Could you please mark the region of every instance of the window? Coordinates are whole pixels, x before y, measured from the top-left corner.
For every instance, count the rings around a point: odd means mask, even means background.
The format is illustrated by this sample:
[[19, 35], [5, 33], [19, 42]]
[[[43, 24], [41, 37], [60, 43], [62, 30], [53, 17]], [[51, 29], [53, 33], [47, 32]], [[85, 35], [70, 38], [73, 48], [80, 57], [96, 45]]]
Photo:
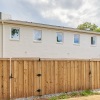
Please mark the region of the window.
[[57, 43], [62, 43], [63, 41], [63, 33], [57, 32]]
[[34, 30], [33, 36], [33, 40], [36, 41], [41, 41], [42, 39], [42, 31], [40, 30]]
[[96, 45], [96, 36], [92, 36], [91, 39], [91, 45]]
[[20, 35], [19, 30], [20, 29], [12, 28], [11, 30], [11, 34], [10, 38], [13, 40], [19, 40]]
[[79, 44], [80, 42], [80, 35], [78, 34], [74, 34], [74, 44]]

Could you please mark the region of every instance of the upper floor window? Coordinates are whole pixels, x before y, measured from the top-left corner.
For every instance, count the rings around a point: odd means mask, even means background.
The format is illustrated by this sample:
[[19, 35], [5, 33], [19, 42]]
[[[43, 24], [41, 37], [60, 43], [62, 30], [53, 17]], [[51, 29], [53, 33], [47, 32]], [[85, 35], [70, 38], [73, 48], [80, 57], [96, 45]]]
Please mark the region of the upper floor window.
[[63, 41], [63, 33], [57, 32], [57, 40], [56, 38], [57, 42], [58, 43], [62, 43]]
[[42, 31], [40, 30], [34, 30], [33, 36], [33, 40], [36, 41], [41, 41], [42, 39]]
[[91, 45], [96, 45], [96, 36], [92, 36], [91, 39]]
[[74, 44], [80, 44], [80, 35], [78, 34], [74, 34]]
[[20, 36], [20, 34], [19, 29], [15, 28], [13, 28], [12, 27], [11, 32], [10, 38], [13, 40], [19, 40]]

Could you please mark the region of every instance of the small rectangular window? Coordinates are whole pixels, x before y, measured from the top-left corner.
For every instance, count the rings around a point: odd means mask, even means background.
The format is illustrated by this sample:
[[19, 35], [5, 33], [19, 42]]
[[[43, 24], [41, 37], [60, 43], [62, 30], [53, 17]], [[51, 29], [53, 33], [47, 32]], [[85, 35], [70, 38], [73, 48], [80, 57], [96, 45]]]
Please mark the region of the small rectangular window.
[[91, 45], [96, 45], [96, 36], [92, 36], [91, 39]]
[[62, 43], [63, 41], [63, 33], [57, 32], [57, 43]]
[[13, 28], [12, 27], [11, 32], [10, 38], [13, 40], [19, 40], [20, 34], [19, 29], [15, 28]]
[[80, 42], [80, 35], [78, 34], [74, 34], [74, 44], [79, 44]]
[[33, 36], [33, 40], [36, 41], [42, 41], [42, 31], [40, 30], [34, 30]]

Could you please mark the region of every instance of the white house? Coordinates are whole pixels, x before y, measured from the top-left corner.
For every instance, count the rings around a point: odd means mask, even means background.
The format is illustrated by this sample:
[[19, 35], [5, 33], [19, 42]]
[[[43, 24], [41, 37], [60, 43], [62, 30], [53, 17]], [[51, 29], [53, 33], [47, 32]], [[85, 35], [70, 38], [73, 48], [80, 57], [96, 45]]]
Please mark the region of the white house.
[[0, 57], [4, 57], [2, 58], [9, 57], [32, 57], [51, 58], [88, 58], [100, 58], [100, 33], [88, 31], [79, 30], [77, 29], [59, 26], [48, 25], [44, 24], [30, 22], [14, 20], [11, 19], [11, 16], [6, 14], [0, 13], [0, 53]]

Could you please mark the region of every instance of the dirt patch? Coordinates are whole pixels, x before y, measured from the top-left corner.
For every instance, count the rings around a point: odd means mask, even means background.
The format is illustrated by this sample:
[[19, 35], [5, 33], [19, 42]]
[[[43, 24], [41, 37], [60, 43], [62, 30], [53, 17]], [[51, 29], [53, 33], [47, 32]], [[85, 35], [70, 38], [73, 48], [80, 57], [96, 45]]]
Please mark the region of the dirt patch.
[[[65, 100], [100, 100], [100, 95], [92, 95], [92, 96], [80, 97], [73, 98], [67, 99], [65, 99]], [[64, 100], [64, 99], [62, 99], [63, 100]]]

